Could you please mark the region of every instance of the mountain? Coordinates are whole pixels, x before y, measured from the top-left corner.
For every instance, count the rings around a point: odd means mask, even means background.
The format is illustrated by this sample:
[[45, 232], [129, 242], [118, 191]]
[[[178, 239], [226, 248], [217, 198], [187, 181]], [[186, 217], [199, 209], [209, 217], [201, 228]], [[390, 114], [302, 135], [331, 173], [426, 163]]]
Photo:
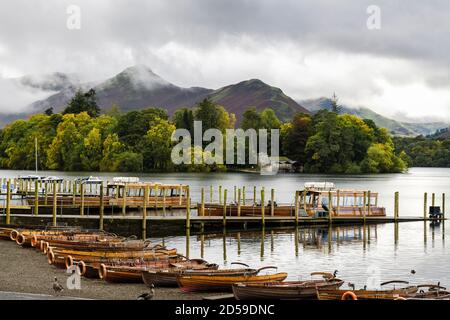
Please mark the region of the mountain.
[[[350, 107], [345, 105], [341, 105], [341, 113], [345, 113], [355, 115], [359, 117], [373, 120], [377, 126], [387, 128], [392, 135], [406, 136], [429, 135], [434, 133], [438, 130], [449, 126], [449, 123], [439, 122], [419, 123], [403, 122], [397, 121], [383, 116], [368, 108], [362, 107]], [[309, 110], [314, 113], [322, 109], [331, 110], [331, 99], [322, 97], [322, 98], [298, 101]]]
[[280, 120], [285, 121], [291, 119], [294, 114], [299, 112], [310, 113], [310, 112], [291, 98], [284, 94], [281, 89], [271, 86], [257, 79], [250, 79], [252, 80], [243, 81], [233, 85], [226, 86], [217, 90], [216, 90], [209, 95], [212, 101], [224, 106], [228, 111], [235, 114], [238, 121], [241, 119], [244, 112], [248, 107], [256, 107], [256, 109], [260, 111], [269, 107], [273, 109]]
[[288, 120], [297, 112], [310, 112], [284, 94], [281, 89], [268, 85], [260, 80], [254, 79], [241, 82], [215, 90], [199, 87], [183, 88], [170, 83], [156, 74], [146, 66], [139, 65], [128, 68], [111, 78], [97, 84], [88, 84], [68, 85], [57, 93], [52, 95], [47, 98], [33, 103], [30, 109], [36, 112], [40, 112], [52, 106], [56, 112], [62, 111], [78, 89], [87, 90], [93, 87], [96, 91], [99, 105], [103, 110], [107, 110], [114, 104], [118, 105], [122, 111], [127, 111], [149, 107], [164, 107], [170, 115], [177, 109], [183, 107], [192, 107], [203, 99], [209, 97], [215, 102], [225, 107], [228, 111], [236, 114], [238, 123], [244, 112], [249, 106], [253, 106], [260, 110], [269, 107], [273, 108], [278, 117], [284, 121]]
[[104, 110], [108, 109], [114, 104], [118, 105], [122, 111], [127, 111], [149, 107], [165, 107], [170, 114], [180, 107], [193, 106], [214, 90], [196, 87], [188, 88], [182, 88], [168, 82], [154, 73], [150, 68], [141, 65], [128, 68], [111, 78], [98, 84], [82, 84], [77, 87], [70, 86], [51, 96], [41, 101], [35, 102], [32, 106], [32, 110], [43, 110], [48, 107], [53, 106], [56, 112], [62, 111], [78, 89], [85, 90], [92, 88], [96, 90], [99, 106]]

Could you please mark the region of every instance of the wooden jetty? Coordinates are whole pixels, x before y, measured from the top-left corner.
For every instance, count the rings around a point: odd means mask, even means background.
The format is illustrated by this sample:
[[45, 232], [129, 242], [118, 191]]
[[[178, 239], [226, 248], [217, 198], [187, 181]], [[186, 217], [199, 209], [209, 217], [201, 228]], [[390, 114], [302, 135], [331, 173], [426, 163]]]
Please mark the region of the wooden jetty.
[[[244, 187], [240, 188], [235, 187], [230, 198], [227, 189], [218, 186], [218, 202], [214, 201], [214, 188], [210, 186], [208, 203], [206, 200], [205, 187], [201, 188], [201, 202], [191, 205], [190, 186], [179, 184], [164, 184], [152, 182], [140, 182], [138, 178], [129, 177], [115, 178], [110, 182], [91, 177], [69, 181], [56, 178], [41, 179], [35, 176], [21, 179], [1, 179], [2, 189], [0, 207], [0, 223], [9, 224], [49, 224], [56, 225], [59, 221], [71, 225], [77, 224], [86, 227], [112, 230], [131, 228], [146, 230], [156, 226], [171, 229], [208, 228], [222, 228], [227, 227], [244, 229], [248, 227], [281, 226], [322, 224], [354, 224], [438, 220], [445, 219], [445, 194], [442, 194], [442, 208], [436, 207], [436, 195], [432, 195], [432, 208], [442, 210], [441, 214], [432, 216], [427, 207], [427, 194], [424, 195], [424, 216], [413, 217], [399, 216], [399, 192], [394, 193], [394, 216], [387, 216], [384, 208], [378, 205], [378, 194], [369, 190], [339, 190], [329, 183], [306, 184], [304, 189], [296, 191], [291, 204], [276, 204], [275, 189], [270, 189], [270, 197], [266, 197], [264, 188], [260, 189], [259, 204], [257, 188], [253, 186], [253, 197], [248, 198]], [[153, 211], [152, 215], [147, 214], [149, 210]], [[193, 215], [190, 210], [197, 210]]]

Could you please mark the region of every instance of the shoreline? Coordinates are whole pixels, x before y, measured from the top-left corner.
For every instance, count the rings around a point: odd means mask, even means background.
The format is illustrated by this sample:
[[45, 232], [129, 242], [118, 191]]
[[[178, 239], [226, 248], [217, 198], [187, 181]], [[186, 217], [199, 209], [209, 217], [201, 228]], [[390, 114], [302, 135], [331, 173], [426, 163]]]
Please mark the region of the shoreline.
[[[75, 299], [79, 298], [90, 299], [136, 300], [138, 296], [144, 293], [149, 292], [149, 288], [144, 284], [114, 284], [98, 279], [89, 279], [81, 277], [81, 290], [71, 290], [67, 289], [66, 282], [69, 275], [64, 270], [48, 264], [45, 255], [31, 248], [24, 248], [11, 241], [5, 240], [0, 240], [0, 293], [5, 292], [5, 300], [14, 299], [15, 295], [21, 295], [39, 298], [37, 295], [44, 295], [42, 299]], [[201, 293], [183, 293], [177, 288], [155, 288], [155, 295], [154, 300], [199, 300], [208, 295], [214, 295], [214, 293], [209, 294]], [[56, 276], [58, 281], [65, 288], [60, 294], [55, 295], [52, 288], [53, 280]], [[0, 300], [4, 297], [0, 294]]]

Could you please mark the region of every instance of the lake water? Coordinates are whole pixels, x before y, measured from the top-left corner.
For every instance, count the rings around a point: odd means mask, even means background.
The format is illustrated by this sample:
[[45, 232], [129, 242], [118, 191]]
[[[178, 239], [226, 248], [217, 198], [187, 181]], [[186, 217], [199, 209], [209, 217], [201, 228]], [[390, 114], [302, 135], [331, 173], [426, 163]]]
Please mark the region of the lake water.
[[[277, 266], [279, 271], [289, 272], [289, 279], [309, 278], [308, 273], [315, 271], [339, 271], [338, 276], [359, 286], [367, 285], [372, 288], [374, 283], [395, 279], [409, 280], [415, 283], [422, 282], [439, 282], [450, 287], [450, 248], [448, 232], [443, 224], [433, 226], [429, 223], [417, 222], [399, 223], [396, 230], [395, 224], [385, 224], [362, 227], [319, 228], [280, 230], [204, 235], [157, 238], [153, 241], [163, 241], [168, 247], [175, 247], [183, 254], [189, 246], [189, 254], [191, 258], [203, 256], [207, 260], [229, 267], [232, 261], [241, 261], [255, 267], [271, 265]], [[257, 174], [229, 173], [217, 173], [199, 174], [195, 173], [143, 174], [138, 176], [145, 181], [155, 181], [167, 183], [181, 183], [190, 185], [193, 202], [200, 200], [200, 191], [202, 187], [216, 186], [215, 198], [217, 199], [217, 186], [221, 185], [228, 190], [228, 199], [232, 200], [234, 186], [246, 186], [248, 199], [252, 198], [253, 186], [275, 189], [276, 201], [280, 203], [292, 203], [295, 191], [301, 188], [305, 182], [318, 182], [329, 181], [344, 189], [350, 188], [363, 189], [379, 192], [379, 204], [386, 207], [388, 215], [393, 215], [394, 191], [400, 191], [400, 216], [423, 216], [423, 193], [428, 192], [430, 205], [432, 192], [436, 193], [436, 204], [441, 206], [441, 196], [443, 192], [450, 196], [450, 169], [438, 168], [411, 168], [406, 174], [358, 175], [336, 175], [280, 174], [273, 176], [264, 176]], [[136, 174], [39, 172], [40, 174], [74, 178], [89, 175], [110, 178], [114, 176], [136, 176]], [[1, 170], [0, 176], [10, 178], [33, 173], [26, 171]], [[415, 270], [416, 274], [411, 274], [410, 270]]]

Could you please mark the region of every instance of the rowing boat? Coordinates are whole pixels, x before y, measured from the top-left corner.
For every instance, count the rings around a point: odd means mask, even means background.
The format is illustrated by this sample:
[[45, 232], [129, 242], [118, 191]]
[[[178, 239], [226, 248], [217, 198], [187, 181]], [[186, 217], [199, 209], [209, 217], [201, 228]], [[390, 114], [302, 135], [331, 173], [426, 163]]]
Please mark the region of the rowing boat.
[[316, 298], [317, 294], [316, 291], [319, 287], [321, 289], [334, 290], [338, 289], [343, 285], [344, 281], [333, 277], [319, 280], [291, 281], [258, 283], [237, 283], [232, 285], [233, 292], [235, 299], [239, 300], [274, 299], [288, 300], [307, 299], [311, 299]]
[[231, 265], [242, 265], [246, 268], [222, 269], [218, 270], [218, 266], [214, 268], [210, 268], [214, 270], [204, 270], [194, 269], [188, 270], [180, 268], [174, 263], [170, 268], [166, 268], [147, 270], [142, 275], [144, 283], [150, 286], [152, 285], [156, 287], [174, 287], [178, 286], [177, 277], [182, 274], [191, 275], [201, 275], [214, 273], [215, 275], [229, 276], [256, 275], [262, 270], [274, 267], [266, 267], [259, 269], [252, 269], [246, 264], [238, 262], [232, 262]]
[[[396, 288], [384, 290], [383, 289], [377, 290], [368, 290], [364, 289], [352, 290], [348, 290], [338, 289], [332, 290], [321, 288], [317, 288], [317, 298], [320, 300], [392, 300], [401, 299], [406, 297], [417, 292], [419, 287], [415, 286], [405, 286], [407, 287]], [[406, 281], [392, 280], [394, 281], [390, 281], [382, 283], [381, 286], [398, 283], [405, 284], [409, 283]]]
[[118, 251], [100, 250], [94, 251], [72, 250], [60, 250], [57, 248], [50, 248], [47, 253], [48, 263], [60, 267], [66, 267], [66, 257], [70, 255], [74, 260], [78, 261], [82, 260], [88, 262], [102, 258], [108, 259], [113, 258], [121, 259], [140, 258], [146, 260], [156, 259], [176, 255], [177, 251], [176, 249], [171, 249], [163, 250], [165, 249], [153, 250], [138, 250]]
[[[111, 282], [119, 283], [122, 282], [134, 282], [143, 283], [143, 278], [142, 273], [155, 268], [163, 268], [160, 263], [155, 263], [151, 261], [145, 263], [137, 264], [130, 266], [125, 265], [119, 266], [115, 266], [100, 264], [98, 271], [99, 278]], [[214, 270], [218, 268], [218, 265], [209, 263], [202, 259], [194, 259], [182, 261], [172, 262], [166, 261], [166, 268], [175, 268], [181, 270]]]
[[205, 272], [201, 274], [197, 274], [197, 271], [183, 273], [177, 276], [177, 282], [182, 292], [209, 291], [232, 291], [232, 285], [235, 283], [258, 283], [282, 281], [286, 279], [288, 273], [280, 273], [264, 275], [254, 274], [231, 275], [227, 275], [226, 272], [222, 273], [219, 270], [211, 272]]

